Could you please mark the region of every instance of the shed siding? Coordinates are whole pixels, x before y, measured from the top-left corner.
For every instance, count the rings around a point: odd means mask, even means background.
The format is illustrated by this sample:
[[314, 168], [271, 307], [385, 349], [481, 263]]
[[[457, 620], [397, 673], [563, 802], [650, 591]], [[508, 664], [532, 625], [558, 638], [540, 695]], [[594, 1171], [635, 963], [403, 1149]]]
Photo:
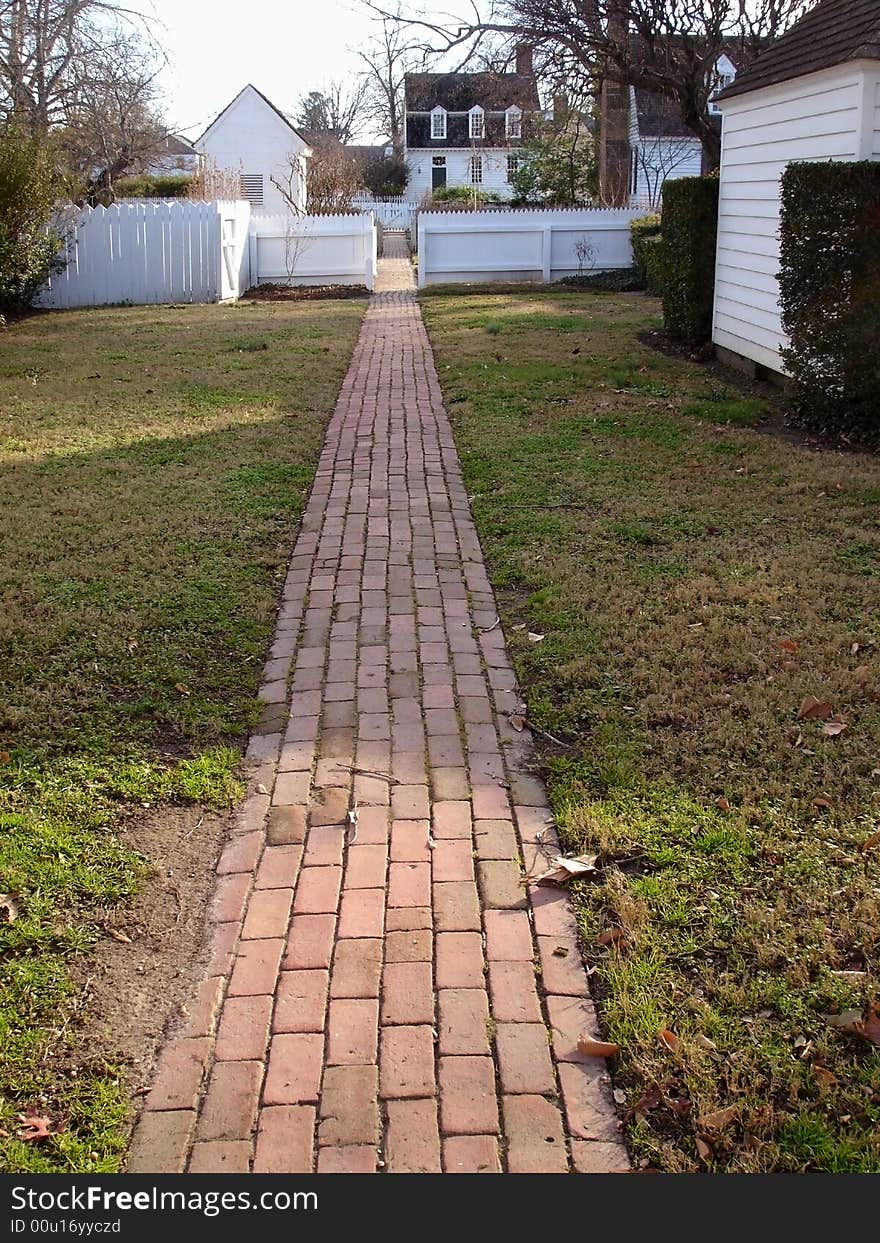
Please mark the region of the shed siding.
[[873, 134], [872, 153], [874, 158], [880, 158], [880, 74], [878, 74], [874, 84], [874, 111]]
[[[714, 326], [713, 339], [718, 344], [776, 371], [783, 371], [780, 352], [787, 342], [780, 323], [778, 296], [780, 178], [788, 163], [795, 160], [850, 160], [860, 158], [861, 104], [866, 84], [861, 66], [844, 65], [735, 97], [723, 103], [723, 143], [720, 188]], [[876, 117], [880, 128], [880, 100], [878, 96]]]

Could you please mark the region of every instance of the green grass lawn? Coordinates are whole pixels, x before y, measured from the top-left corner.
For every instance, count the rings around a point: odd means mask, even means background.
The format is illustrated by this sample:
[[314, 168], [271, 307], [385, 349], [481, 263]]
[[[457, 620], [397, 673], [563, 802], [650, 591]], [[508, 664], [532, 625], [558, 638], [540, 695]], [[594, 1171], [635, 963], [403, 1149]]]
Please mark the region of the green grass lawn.
[[[17, 323], [0, 336], [0, 894], [11, 895], [12, 905], [0, 906], [0, 1166], [18, 1170], [114, 1170], [120, 1165], [128, 1100], [114, 1067], [58, 1070], [76, 1033], [76, 994], [68, 964], [96, 942], [96, 912], [127, 901], [146, 877], [143, 861], [113, 832], [123, 818], [169, 799], [222, 807], [237, 798], [240, 746], [257, 712], [255, 696], [283, 572], [308, 492], [320, 444], [359, 328], [364, 301], [111, 309], [42, 315]], [[41, 1145], [18, 1142], [16, 1114], [34, 1105], [66, 1126], [62, 1134]]]
[[[605, 1032], [621, 1049], [613, 1064], [616, 1092], [636, 1160], [667, 1170], [880, 1171], [880, 1048], [854, 1026], [880, 998], [880, 651], [880, 461], [875, 457], [806, 449], [754, 428], [774, 411], [722, 374], [655, 352], [638, 337], [658, 324], [657, 303], [640, 296], [523, 292], [428, 295], [423, 304], [478, 526], [533, 724], [562, 743], [541, 742], [553, 803], [568, 847], [600, 853], [600, 879], [577, 887], [579, 921]], [[798, 716], [808, 695], [827, 705]], [[547, 637], [530, 644], [520, 624]]]

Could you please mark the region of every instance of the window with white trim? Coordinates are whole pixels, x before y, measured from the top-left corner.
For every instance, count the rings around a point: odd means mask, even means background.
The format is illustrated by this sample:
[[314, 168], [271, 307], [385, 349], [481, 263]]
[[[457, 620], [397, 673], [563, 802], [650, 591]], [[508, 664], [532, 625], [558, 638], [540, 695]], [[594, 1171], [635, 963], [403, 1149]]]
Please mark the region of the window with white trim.
[[249, 174], [241, 173], [240, 178], [240, 190], [242, 198], [250, 202], [252, 206], [264, 206], [264, 176], [260, 174]]
[[447, 136], [447, 112], [443, 109], [439, 107], [433, 110], [431, 114], [431, 139], [445, 139]]
[[522, 135], [522, 112], [515, 106], [508, 109], [505, 115], [506, 133], [507, 138], [521, 139]]
[[476, 185], [481, 184], [483, 180], [483, 161], [482, 156], [476, 155], [470, 158], [469, 165], [469, 179], [471, 184]]
[[520, 165], [520, 157], [516, 154], [509, 154], [507, 157], [507, 181], [510, 182], [514, 176], [518, 173]]
[[483, 139], [485, 135], [485, 115], [482, 107], [476, 106], [469, 112], [469, 135], [471, 139]]

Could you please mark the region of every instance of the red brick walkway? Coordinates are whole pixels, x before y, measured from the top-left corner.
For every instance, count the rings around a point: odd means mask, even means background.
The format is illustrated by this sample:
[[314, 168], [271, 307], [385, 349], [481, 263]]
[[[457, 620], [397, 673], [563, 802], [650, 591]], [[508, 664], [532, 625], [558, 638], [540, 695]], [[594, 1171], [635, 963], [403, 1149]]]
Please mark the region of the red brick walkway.
[[557, 845], [542, 786], [529, 772], [529, 737], [511, 727], [515, 683], [470, 511], [433, 361], [405, 259], [386, 260], [331, 423], [283, 593], [277, 636], [265, 672], [261, 731], [251, 740], [252, 790], [218, 867], [211, 963], [182, 1029], [167, 1043], [133, 1141], [128, 1169], [140, 1172], [476, 1171], [545, 1172], [627, 1169], [603, 1063], [577, 1053], [578, 1035], [597, 1028], [565, 893], [522, 883]]

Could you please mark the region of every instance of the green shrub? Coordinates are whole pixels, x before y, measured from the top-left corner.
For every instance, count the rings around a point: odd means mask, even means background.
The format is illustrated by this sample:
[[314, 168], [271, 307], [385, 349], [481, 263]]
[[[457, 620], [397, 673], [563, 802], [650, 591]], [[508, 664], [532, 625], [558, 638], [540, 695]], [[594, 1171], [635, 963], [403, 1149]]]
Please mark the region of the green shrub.
[[193, 180], [191, 176], [180, 174], [169, 174], [153, 176], [142, 175], [123, 178], [116, 181], [113, 187], [115, 198], [171, 198], [186, 197]]
[[711, 338], [719, 185], [717, 177], [668, 179], [663, 187], [661, 270], [664, 325], [669, 337], [696, 346], [704, 343]]
[[788, 397], [796, 419], [808, 427], [839, 436], [880, 445], [880, 164], [869, 161], [848, 163], [795, 163], [788, 166], [782, 178], [781, 213], [780, 302], [783, 327], [791, 341], [782, 354], [790, 379]]
[[630, 230], [633, 259], [633, 265], [643, 282], [647, 282], [647, 272], [646, 243], [660, 235], [661, 219], [659, 214], [654, 213], [633, 219], [630, 223]]
[[38, 292], [57, 265], [60, 240], [48, 227], [61, 186], [61, 179], [51, 148], [11, 126], [0, 129], [0, 315], [19, 312], [30, 306]]
[[503, 201], [497, 193], [467, 186], [449, 186], [433, 191], [426, 206], [441, 206], [445, 209], [449, 207], [472, 208], [476, 202], [477, 207], [487, 204], [495, 204]]
[[642, 247], [644, 268], [644, 288], [651, 295], [662, 298], [664, 285], [664, 249], [662, 236], [658, 235], [643, 239]]

